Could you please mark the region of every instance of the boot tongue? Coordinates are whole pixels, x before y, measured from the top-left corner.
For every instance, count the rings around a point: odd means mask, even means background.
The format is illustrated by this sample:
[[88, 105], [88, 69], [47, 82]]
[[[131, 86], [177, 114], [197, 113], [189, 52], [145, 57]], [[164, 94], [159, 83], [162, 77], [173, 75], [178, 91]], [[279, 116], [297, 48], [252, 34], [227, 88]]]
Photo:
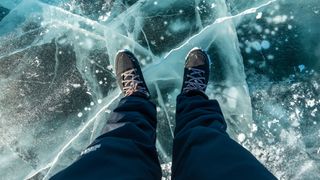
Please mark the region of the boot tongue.
[[186, 86], [183, 91], [197, 90], [202, 91], [204, 92], [206, 88], [206, 80], [204, 76], [205, 72], [204, 70], [196, 68], [188, 68], [188, 73], [187, 77], [188, 77], [186, 82]]
[[142, 82], [143, 83], [140, 78], [137, 74], [135, 69], [133, 69], [126, 71], [123, 75], [123, 85], [126, 90], [129, 94], [134, 94], [132, 93], [139, 92], [144, 93], [145, 91], [145, 87], [142, 86]]
[[140, 78], [138, 78], [135, 70], [134, 69], [130, 69], [126, 71], [121, 75], [123, 76], [124, 86], [129, 86], [134, 87], [135, 85], [136, 83], [137, 85], [137, 81], [140, 81]]

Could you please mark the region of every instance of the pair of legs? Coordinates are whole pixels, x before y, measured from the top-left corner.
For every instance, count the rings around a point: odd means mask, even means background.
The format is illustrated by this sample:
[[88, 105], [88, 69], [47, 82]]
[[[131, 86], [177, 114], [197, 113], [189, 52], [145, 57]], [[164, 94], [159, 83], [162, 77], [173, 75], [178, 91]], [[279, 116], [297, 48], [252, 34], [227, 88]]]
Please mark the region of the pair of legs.
[[[226, 124], [221, 110], [217, 101], [208, 99], [204, 92], [208, 81], [209, 66], [206, 54], [198, 48], [189, 53], [186, 64], [183, 85], [181, 93], [177, 98], [175, 135], [173, 148], [172, 179], [262, 179], [276, 179], [252, 154], [230, 138], [226, 132]], [[133, 54], [126, 51], [118, 53], [116, 70], [120, 86], [125, 96], [120, 102], [117, 108], [113, 111], [103, 134], [99, 137], [84, 151], [79, 159], [67, 168], [55, 175], [52, 179], [157, 179], [161, 179], [162, 174], [155, 146], [156, 136], [156, 106], [149, 100], [149, 92], [145, 84], [141, 71]]]

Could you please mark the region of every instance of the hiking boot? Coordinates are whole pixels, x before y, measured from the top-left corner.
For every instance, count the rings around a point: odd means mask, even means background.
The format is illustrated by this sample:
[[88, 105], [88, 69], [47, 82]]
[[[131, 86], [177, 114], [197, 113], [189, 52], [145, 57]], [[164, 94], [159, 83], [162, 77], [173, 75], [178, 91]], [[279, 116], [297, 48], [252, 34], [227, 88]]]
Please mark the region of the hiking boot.
[[199, 93], [205, 96], [205, 92], [209, 78], [209, 72], [210, 74], [209, 65], [209, 58], [207, 54], [202, 50], [198, 48], [193, 48], [188, 54], [186, 60], [184, 71], [184, 75], [182, 88], [181, 93], [183, 94], [187, 94], [191, 92]]
[[122, 50], [117, 53], [116, 57], [115, 68], [117, 80], [123, 93], [125, 97], [130, 96], [137, 96], [149, 99], [150, 95], [149, 91], [146, 85], [141, 69], [138, 61], [136, 58], [130, 51], [126, 50]]

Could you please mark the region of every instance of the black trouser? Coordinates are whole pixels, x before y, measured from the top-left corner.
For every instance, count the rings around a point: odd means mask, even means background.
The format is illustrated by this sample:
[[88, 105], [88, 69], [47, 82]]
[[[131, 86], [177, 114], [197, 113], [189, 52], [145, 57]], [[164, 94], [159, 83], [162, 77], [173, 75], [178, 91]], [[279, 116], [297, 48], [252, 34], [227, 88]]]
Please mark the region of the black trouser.
[[[226, 125], [217, 100], [208, 100], [206, 96], [201, 94], [191, 94], [187, 95], [178, 95], [177, 100], [176, 125], [173, 152], [172, 178], [185, 180], [190, 179], [194, 180], [213, 179], [276, 179], [253, 155], [229, 137], [226, 132]], [[155, 146], [156, 134], [156, 109], [154, 104], [144, 98], [136, 97], [125, 97], [120, 102], [118, 106], [112, 113], [107, 126], [107, 132], [99, 137], [86, 149], [81, 157], [69, 167], [55, 175], [52, 179], [113, 179], [117, 180], [128, 179], [144, 179], [148, 180], [157, 179], [161, 179], [161, 170]]]

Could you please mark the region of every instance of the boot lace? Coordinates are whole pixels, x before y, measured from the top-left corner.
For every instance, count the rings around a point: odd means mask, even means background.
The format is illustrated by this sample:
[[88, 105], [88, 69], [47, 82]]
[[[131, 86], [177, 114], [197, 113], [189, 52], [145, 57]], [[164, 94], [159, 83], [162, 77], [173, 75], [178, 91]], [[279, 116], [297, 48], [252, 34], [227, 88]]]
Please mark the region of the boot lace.
[[133, 69], [126, 71], [120, 75], [124, 78], [123, 79], [122, 81], [124, 94], [126, 96], [132, 95], [135, 92], [140, 92], [148, 95], [146, 87], [142, 86], [144, 85], [144, 82], [140, 79], [140, 75], [137, 75], [136, 71], [138, 70], [136, 69]]
[[187, 75], [187, 81], [185, 81], [186, 85], [186, 87], [182, 90], [185, 92], [187, 92], [191, 90], [201, 90], [199, 91], [204, 92], [207, 86], [205, 82], [205, 76], [204, 78], [205, 71], [200, 69], [194, 68], [190, 68], [188, 69], [192, 72], [188, 74]]

